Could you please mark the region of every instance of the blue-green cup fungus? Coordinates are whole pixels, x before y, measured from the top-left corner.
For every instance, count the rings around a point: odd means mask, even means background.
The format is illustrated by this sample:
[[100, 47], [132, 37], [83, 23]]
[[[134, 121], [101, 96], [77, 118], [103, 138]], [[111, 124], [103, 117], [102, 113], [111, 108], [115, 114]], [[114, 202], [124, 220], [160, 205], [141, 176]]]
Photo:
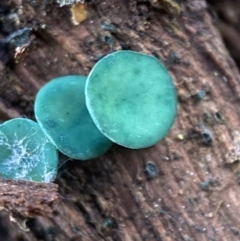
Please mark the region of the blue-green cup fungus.
[[0, 176], [4, 178], [8, 178], [18, 180], [25, 180], [39, 182], [48, 182], [53, 181], [57, 172], [58, 160], [58, 154], [56, 149], [53, 145], [47, 138], [37, 123], [31, 120], [22, 118], [17, 118], [6, 122], [0, 125]]
[[113, 143], [99, 131], [93, 122], [86, 107], [85, 101], [84, 88], [85, 90], [86, 77], [78, 75], [71, 75], [69, 76], [65, 76], [54, 79], [49, 82], [41, 88], [36, 97], [34, 109], [36, 118], [39, 124], [45, 133], [55, 146], [64, 154], [74, 159], [85, 160], [95, 158], [107, 151]]
[[86, 104], [90, 114], [94, 122], [101, 132], [109, 139], [118, 144], [126, 147], [135, 149], [148, 147], [153, 145], [162, 139], [168, 132], [174, 121], [176, 115], [177, 103], [176, 91], [171, 78], [165, 67], [154, 57], [141, 53], [130, 51], [119, 51], [110, 54], [98, 61], [89, 74], [85, 88]]

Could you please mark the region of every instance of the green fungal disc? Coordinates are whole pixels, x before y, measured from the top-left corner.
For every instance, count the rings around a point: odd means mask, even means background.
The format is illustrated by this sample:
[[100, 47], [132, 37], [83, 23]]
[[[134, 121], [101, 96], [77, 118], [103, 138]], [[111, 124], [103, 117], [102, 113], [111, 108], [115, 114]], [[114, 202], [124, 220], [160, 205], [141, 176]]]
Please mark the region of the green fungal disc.
[[135, 149], [148, 147], [156, 143], [166, 135], [172, 125], [176, 115], [176, 109], [177, 103], [175, 87], [169, 74], [163, 65], [155, 58], [146, 54], [129, 51], [119, 51], [110, 54], [100, 60], [93, 68], [88, 77], [85, 90], [87, 108], [96, 125], [103, 134], [114, 142], [126, 147]]
[[112, 144], [112, 142], [108, 139], [97, 129], [90, 116], [86, 107], [85, 101], [84, 90], [86, 81], [86, 77], [82, 76], [74, 75], [72, 76], [65, 76], [54, 79], [41, 88], [37, 95], [35, 103], [35, 113], [37, 120], [45, 133], [57, 148], [63, 153], [71, 158], [83, 160], [91, 159], [99, 156], [109, 149]]
[[8, 178], [18, 180], [26, 180], [38, 182], [48, 182], [52, 181], [55, 177], [57, 170], [58, 160], [58, 156], [56, 148], [52, 144], [47, 138], [37, 123], [31, 120], [22, 118], [17, 118], [6, 122], [0, 125], [0, 175], [4, 178]]

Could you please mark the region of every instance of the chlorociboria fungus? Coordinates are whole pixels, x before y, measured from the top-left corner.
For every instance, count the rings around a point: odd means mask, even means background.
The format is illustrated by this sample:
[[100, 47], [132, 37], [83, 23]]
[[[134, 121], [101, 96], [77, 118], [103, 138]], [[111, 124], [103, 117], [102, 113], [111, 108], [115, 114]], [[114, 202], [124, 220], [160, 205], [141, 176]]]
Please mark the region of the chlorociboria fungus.
[[54, 179], [57, 169], [58, 157], [56, 148], [70, 158], [82, 160], [88, 160], [99, 156], [110, 148], [113, 142], [126, 147], [136, 149], [149, 147], [161, 140], [168, 132], [176, 116], [177, 102], [176, 91], [169, 73], [161, 63], [154, 57], [141, 53], [130, 51], [119, 51], [110, 54], [98, 61], [91, 71], [88, 77], [73, 75], [55, 78], [42, 87], [36, 97], [34, 109], [36, 118], [38, 123], [27, 119], [19, 118], [8, 121], [0, 126], [0, 175], [6, 178], [19, 179], [41, 182], [48, 182]]
[[87, 108], [94, 122], [101, 132], [109, 139], [118, 144], [126, 147], [135, 149], [148, 147], [153, 145], [162, 139], [168, 132], [175, 118], [177, 101], [175, 88], [169, 74], [162, 64], [154, 57], [141, 53], [130, 51], [119, 51], [110, 54], [100, 60], [92, 69], [88, 77], [85, 90]]
[[86, 107], [84, 92], [86, 77], [75, 75], [70, 76], [60, 77], [52, 80], [42, 87], [38, 93], [35, 102], [35, 115], [38, 122], [42, 129], [55, 146], [63, 153], [71, 158], [83, 160], [91, 159], [99, 156], [108, 150], [113, 143], [103, 135], [97, 128], [93, 122]]
[[0, 126], [0, 173], [3, 178], [8, 178], [18, 180], [26, 180], [38, 182], [49, 182], [53, 180], [57, 172], [58, 158], [58, 154], [56, 149], [48, 139], [43, 132], [37, 123], [31, 120], [22, 118], [17, 118], [6, 122]]

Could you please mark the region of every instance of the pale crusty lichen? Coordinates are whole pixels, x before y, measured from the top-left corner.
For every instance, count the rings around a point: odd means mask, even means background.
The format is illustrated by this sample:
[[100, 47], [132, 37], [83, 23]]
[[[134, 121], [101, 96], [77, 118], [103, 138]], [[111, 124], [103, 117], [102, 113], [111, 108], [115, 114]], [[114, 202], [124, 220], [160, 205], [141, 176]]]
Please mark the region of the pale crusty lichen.
[[61, 7], [67, 5], [69, 5], [79, 3], [84, 3], [84, 0], [56, 0], [56, 1], [60, 6]]

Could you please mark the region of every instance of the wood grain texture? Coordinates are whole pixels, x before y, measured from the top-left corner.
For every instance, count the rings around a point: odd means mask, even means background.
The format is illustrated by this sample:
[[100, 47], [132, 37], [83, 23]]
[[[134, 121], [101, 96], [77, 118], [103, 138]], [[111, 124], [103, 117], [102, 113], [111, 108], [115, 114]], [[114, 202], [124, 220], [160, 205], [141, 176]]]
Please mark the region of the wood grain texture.
[[[104, 156], [88, 162], [70, 161], [61, 166], [56, 182], [59, 186], [60, 202], [53, 215], [31, 219], [27, 222], [30, 232], [24, 233], [8, 220], [7, 214], [3, 212], [0, 221], [0, 230], [4, 230], [4, 240], [55, 240], [59, 241], [70, 240], [84, 240], [149, 241], [238, 240], [240, 224], [239, 205], [240, 194], [239, 189], [240, 110], [239, 106], [240, 88], [239, 84], [240, 78], [238, 69], [226, 50], [207, 10], [206, 2], [185, 0], [131, 1], [108, 0], [104, 1], [89, 1], [85, 3], [88, 13], [87, 19], [78, 26], [72, 25], [69, 7], [61, 7], [49, 1], [29, 1], [14, 1], [20, 5], [10, 5], [15, 13], [21, 8], [20, 23], [14, 28], [31, 27], [33, 38], [25, 56], [17, 63], [10, 66], [2, 64], [0, 96], [2, 105], [8, 106], [21, 115], [33, 117], [32, 108], [34, 96], [39, 88], [52, 78], [71, 73], [87, 75], [97, 59], [111, 51], [122, 49], [129, 49], [152, 54], [161, 60], [170, 72], [177, 89], [179, 102], [177, 118], [168, 136], [162, 141], [153, 147], [141, 150], [131, 150], [115, 145]], [[146, 176], [145, 169], [147, 161], [154, 162], [158, 170], [158, 176], [151, 179]], [[113, 31], [102, 30], [101, 25], [110, 23], [116, 27]], [[0, 113], [5, 113], [3, 119], [15, 117], [0, 107]], [[199, 90], [207, 93], [204, 98], [199, 98]]]
[[0, 206], [8, 211], [8, 212], [22, 214], [20, 215], [27, 218], [30, 217], [50, 215], [53, 210], [53, 207], [58, 199], [57, 189], [57, 185], [52, 183], [48, 184], [31, 182], [27, 181], [20, 181], [8, 180], [0, 179]]

